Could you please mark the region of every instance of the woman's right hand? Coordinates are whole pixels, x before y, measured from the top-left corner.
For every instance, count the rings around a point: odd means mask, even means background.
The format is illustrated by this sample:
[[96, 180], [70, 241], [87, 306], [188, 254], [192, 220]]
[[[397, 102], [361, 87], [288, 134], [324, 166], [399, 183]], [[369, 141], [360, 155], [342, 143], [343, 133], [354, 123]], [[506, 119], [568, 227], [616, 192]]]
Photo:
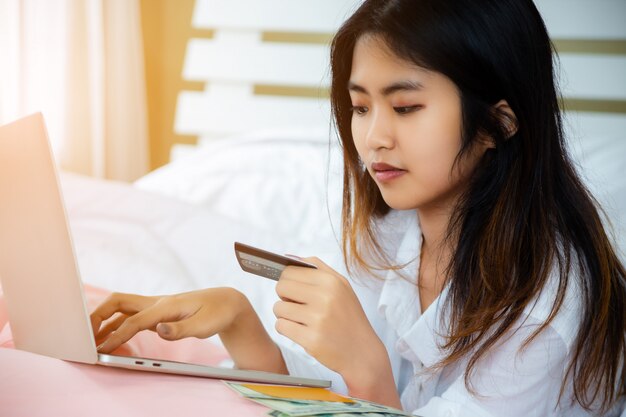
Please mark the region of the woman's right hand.
[[[211, 288], [168, 296], [146, 296], [118, 293], [113, 293], [91, 313], [91, 323], [100, 353], [110, 353], [139, 332], [147, 329], [155, 331], [165, 340], [175, 340], [188, 337], [206, 338], [227, 330], [232, 326], [247, 300], [243, 294], [233, 288]], [[119, 313], [117, 317], [107, 323], [101, 328], [102, 323], [116, 314]]]

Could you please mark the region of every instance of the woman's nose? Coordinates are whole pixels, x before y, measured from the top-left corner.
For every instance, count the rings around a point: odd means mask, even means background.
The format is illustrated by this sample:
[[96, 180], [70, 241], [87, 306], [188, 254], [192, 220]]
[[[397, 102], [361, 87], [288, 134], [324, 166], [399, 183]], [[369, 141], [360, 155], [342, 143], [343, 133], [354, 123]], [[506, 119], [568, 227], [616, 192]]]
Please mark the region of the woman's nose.
[[366, 139], [366, 145], [371, 149], [392, 148], [394, 144], [392, 124], [388, 115], [381, 111], [378, 111], [373, 114], [368, 127]]

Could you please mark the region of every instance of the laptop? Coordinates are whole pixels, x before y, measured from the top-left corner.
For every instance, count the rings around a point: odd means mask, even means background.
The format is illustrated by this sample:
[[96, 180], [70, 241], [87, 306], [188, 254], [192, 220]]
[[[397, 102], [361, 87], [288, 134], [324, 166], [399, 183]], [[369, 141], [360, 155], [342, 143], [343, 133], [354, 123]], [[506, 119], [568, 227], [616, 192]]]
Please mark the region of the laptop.
[[242, 370], [154, 359], [101, 354], [97, 352], [60, 188], [58, 175], [42, 115], [38, 113], [0, 127], [0, 277], [15, 345], [17, 349], [69, 361], [145, 371], [188, 375], [218, 379], [312, 387], [330, 387], [330, 381], [297, 377], [258, 371]]

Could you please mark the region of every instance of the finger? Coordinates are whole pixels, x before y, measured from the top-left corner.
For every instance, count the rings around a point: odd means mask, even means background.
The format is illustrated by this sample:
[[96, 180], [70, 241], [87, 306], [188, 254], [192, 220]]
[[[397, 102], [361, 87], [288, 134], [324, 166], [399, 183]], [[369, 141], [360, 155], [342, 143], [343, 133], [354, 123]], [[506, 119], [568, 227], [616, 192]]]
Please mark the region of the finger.
[[129, 316], [125, 315], [126, 314], [121, 314], [114, 319], [106, 323], [98, 332], [95, 336], [96, 338], [96, 343], [98, 344], [105, 339], [109, 334], [118, 329], [121, 325]]
[[305, 267], [293, 266], [287, 266], [281, 273], [281, 279], [296, 281], [313, 285], [324, 285], [338, 280], [345, 285], [350, 285], [347, 279], [316, 257], [311, 257], [307, 258], [303, 258], [306, 262], [314, 264], [319, 268], [315, 269]]
[[284, 268], [280, 276], [280, 279], [295, 281], [309, 284], [314, 285], [318, 283], [320, 275], [325, 275], [326, 272], [311, 268], [306, 267], [296, 266], [291, 265]]
[[155, 297], [149, 297], [137, 295], [120, 293], [113, 293], [90, 314], [90, 319], [94, 335], [97, 334], [102, 322], [108, 319], [117, 312], [129, 315], [132, 315], [152, 305], [155, 301]]
[[308, 336], [309, 331], [307, 327], [302, 324], [288, 320], [283, 318], [279, 318], [276, 322], [275, 327], [278, 333], [288, 338], [304, 348], [307, 349], [308, 345], [307, 340], [308, 342], [309, 334]]
[[314, 297], [315, 291], [315, 287], [312, 285], [307, 283], [286, 278], [285, 279], [281, 278], [275, 286], [275, 291], [280, 298], [285, 301], [291, 301], [303, 304], [307, 303]]
[[320, 259], [321, 258], [315, 257], [307, 257], [305, 258], [301, 258], [301, 260], [307, 263], [313, 264], [313, 265], [317, 266], [318, 270], [333, 273], [337, 274], [336, 273], [336, 271]]
[[190, 317], [182, 320], [171, 322], [165, 322], [159, 323], [156, 327], [156, 331], [160, 337], [166, 340], [176, 340], [188, 337], [206, 338], [212, 336], [217, 333], [216, 320], [206, 320], [206, 318], [201, 315], [196, 313]]
[[[129, 316], [125, 315], [120, 315], [113, 320], [106, 323], [101, 329], [95, 337], [96, 343], [98, 345], [104, 341], [110, 334], [118, 329]], [[154, 326], [146, 330], [156, 331], [155, 326]]]
[[326, 272], [328, 275], [340, 280], [345, 284], [350, 285], [348, 280], [342, 275], [324, 262], [320, 258], [314, 257], [309, 257], [302, 259], [306, 262], [311, 263], [317, 266], [319, 271]]
[[102, 353], [109, 353], [132, 338], [135, 334], [143, 330], [154, 328], [159, 322], [178, 320], [181, 318], [179, 312], [173, 307], [166, 303], [160, 303], [152, 306], [144, 310], [139, 312], [125, 320], [116, 331], [114, 331], [106, 341], [98, 347], [98, 351]]
[[301, 304], [291, 302], [279, 301], [274, 304], [273, 311], [277, 319], [283, 318], [300, 324], [307, 325], [309, 322], [310, 308]]

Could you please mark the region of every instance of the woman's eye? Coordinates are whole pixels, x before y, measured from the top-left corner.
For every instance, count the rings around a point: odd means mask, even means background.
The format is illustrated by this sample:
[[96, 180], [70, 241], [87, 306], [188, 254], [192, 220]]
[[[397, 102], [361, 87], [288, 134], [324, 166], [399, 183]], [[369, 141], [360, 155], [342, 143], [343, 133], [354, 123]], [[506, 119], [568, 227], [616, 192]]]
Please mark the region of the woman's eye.
[[406, 106], [394, 107], [394, 111], [399, 114], [407, 114], [418, 110], [422, 108], [424, 106], [418, 105], [415, 105], [411, 106]]
[[358, 115], [362, 115], [366, 113], [368, 109], [366, 108], [368, 107], [360, 106], [352, 106], [351, 109], [352, 112], [358, 114]]

